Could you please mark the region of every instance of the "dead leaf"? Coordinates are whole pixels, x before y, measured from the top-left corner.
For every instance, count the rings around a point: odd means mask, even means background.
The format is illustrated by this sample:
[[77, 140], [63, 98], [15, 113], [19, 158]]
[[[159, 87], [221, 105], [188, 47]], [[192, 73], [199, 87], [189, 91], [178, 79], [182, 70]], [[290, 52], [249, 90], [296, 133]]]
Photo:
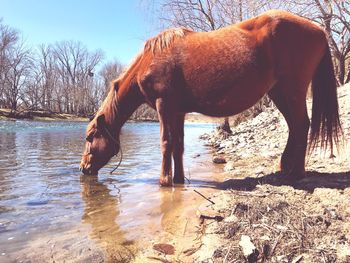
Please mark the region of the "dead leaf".
[[169, 244], [159, 243], [161, 244], [157, 244], [153, 245], [153, 249], [162, 253], [163, 253], [167, 255], [173, 255], [175, 253], [175, 249], [174, 246], [173, 246]]

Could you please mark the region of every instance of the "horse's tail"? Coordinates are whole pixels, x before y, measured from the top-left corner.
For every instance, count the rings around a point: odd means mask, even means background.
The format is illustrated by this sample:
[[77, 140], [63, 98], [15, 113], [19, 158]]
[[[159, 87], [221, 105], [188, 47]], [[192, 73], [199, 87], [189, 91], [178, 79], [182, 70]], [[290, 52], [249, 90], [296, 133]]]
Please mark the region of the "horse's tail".
[[325, 51], [325, 52], [317, 68], [314, 76], [312, 82], [313, 103], [312, 108], [312, 116], [311, 125], [310, 142], [309, 153], [313, 150], [320, 144], [321, 149], [324, 150], [329, 147], [331, 151], [331, 155], [333, 155], [334, 145], [338, 148], [342, 135], [342, 131], [338, 109], [337, 86], [330, 50], [328, 44]]

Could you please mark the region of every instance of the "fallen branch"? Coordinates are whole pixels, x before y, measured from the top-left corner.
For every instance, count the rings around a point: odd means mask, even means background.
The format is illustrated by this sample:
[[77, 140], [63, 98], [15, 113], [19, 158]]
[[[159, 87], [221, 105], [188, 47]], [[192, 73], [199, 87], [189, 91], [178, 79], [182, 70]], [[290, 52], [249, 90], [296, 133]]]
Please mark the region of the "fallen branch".
[[224, 219], [223, 217], [218, 215], [214, 216], [200, 215], [200, 219], [203, 220], [207, 219], [214, 220], [218, 221], [219, 222], [223, 220]]
[[198, 191], [194, 189], [194, 193], [195, 192], [208, 201], [212, 204], [216, 204], [208, 198], [206, 197]]

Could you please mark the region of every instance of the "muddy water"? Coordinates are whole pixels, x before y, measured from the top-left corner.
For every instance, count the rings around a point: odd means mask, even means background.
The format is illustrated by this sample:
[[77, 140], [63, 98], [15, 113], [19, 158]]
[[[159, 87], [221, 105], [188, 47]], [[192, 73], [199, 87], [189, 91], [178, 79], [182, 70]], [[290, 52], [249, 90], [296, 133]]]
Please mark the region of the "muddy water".
[[130, 260], [144, 262], [154, 256], [153, 245], [159, 243], [166, 243], [174, 246], [177, 258], [181, 258], [185, 250], [192, 248], [198, 232], [195, 213], [199, 204], [206, 201], [192, 190], [196, 189], [206, 195], [215, 190], [216, 182], [220, 180], [218, 173], [221, 168], [212, 164], [209, 149], [198, 139], [199, 135], [212, 129], [213, 125], [191, 124], [185, 125], [185, 173], [189, 181], [184, 187], [160, 188], [158, 182], [160, 161], [158, 124], [150, 123], [129, 123], [123, 128], [121, 140], [124, 154], [122, 165], [113, 175], [108, 174], [118, 160], [114, 159], [100, 172], [98, 177], [80, 175], [78, 168], [86, 123], [58, 122], [32, 122], [20, 121], [14, 122], [0, 121], [0, 262], [25, 261], [66, 261], [70, 262]]

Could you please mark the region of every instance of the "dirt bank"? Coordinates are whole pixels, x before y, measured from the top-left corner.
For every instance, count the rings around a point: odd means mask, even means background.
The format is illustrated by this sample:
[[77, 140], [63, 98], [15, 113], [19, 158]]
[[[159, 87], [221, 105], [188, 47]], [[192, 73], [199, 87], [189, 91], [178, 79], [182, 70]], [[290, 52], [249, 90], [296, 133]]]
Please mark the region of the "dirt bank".
[[278, 173], [279, 160], [287, 140], [288, 132], [287, 126], [281, 114], [274, 108], [260, 114], [254, 118], [235, 127], [231, 136], [223, 135], [216, 131], [203, 137], [215, 150], [214, 157], [222, 162], [226, 162], [224, 175], [225, 179], [219, 186], [223, 191], [211, 197], [215, 204], [205, 203], [200, 209], [201, 215], [210, 215], [210, 219], [203, 219], [204, 231], [201, 249], [195, 253], [196, 261], [211, 262], [350, 262], [350, 156], [349, 145], [347, 141], [350, 137], [350, 84], [339, 89], [339, 99], [341, 119], [344, 131], [344, 145], [335, 158], [329, 158], [329, 153], [316, 152], [309, 156], [307, 162], [307, 177], [292, 185], [283, 180], [283, 175]]

